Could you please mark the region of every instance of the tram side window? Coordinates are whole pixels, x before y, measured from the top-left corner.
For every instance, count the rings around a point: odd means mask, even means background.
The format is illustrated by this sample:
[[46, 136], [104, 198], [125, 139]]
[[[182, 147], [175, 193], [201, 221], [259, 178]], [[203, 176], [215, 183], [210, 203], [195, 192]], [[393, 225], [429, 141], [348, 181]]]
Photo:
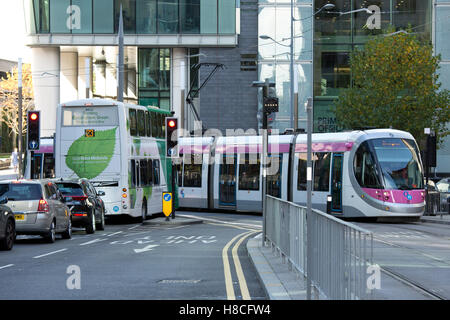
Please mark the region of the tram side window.
[[138, 110], [137, 112], [137, 116], [138, 134], [140, 136], [145, 136], [146, 134], [145, 122], [145, 118], [144, 111], [142, 110]]
[[382, 189], [382, 188], [377, 171], [377, 167], [372, 154], [366, 141], [365, 143], [364, 141], [358, 149], [355, 154], [354, 163], [354, 167], [355, 177], [361, 187], [368, 188]]
[[140, 173], [140, 186], [143, 187], [148, 186], [148, 177], [147, 164], [147, 160], [140, 160], [140, 167], [139, 165]]
[[241, 159], [239, 165], [239, 190], [259, 190], [260, 180], [260, 160], [259, 155], [251, 154], [246, 153], [241, 155]]
[[183, 164], [177, 164], [175, 167], [176, 172], [177, 176], [176, 175], [177, 179], [177, 183], [179, 187], [182, 187], [182, 173], [183, 175], [182, 169]]
[[313, 160], [314, 170], [314, 176], [313, 191], [329, 191], [330, 164], [331, 153], [314, 153], [313, 156], [314, 162]]
[[269, 154], [270, 163], [270, 167], [269, 172], [267, 176], [267, 193], [272, 196], [280, 198], [281, 196], [281, 186], [282, 168], [282, 164], [283, 154], [279, 154], [273, 155]]
[[160, 164], [159, 160], [153, 160], [153, 173], [154, 171], [153, 177], [153, 181], [154, 185], [160, 185]]
[[307, 154], [305, 153], [299, 153], [295, 155], [298, 157], [298, 175], [297, 186], [297, 190], [307, 190], [307, 179], [306, 175], [307, 169]]
[[136, 110], [134, 109], [129, 109], [129, 116], [130, 134], [132, 136], [136, 136], [137, 134], [137, 125], [136, 114]]
[[136, 167], [135, 160], [131, 160], [130, 164], [131, 178], [131, 183], [130, 187], [136, 187]]
[[203, 154], [189, 154], [184, 156], [184, 169], [183, 182], [184, 187], [196, 187], [200, 188], [202, 184], [202, 170]]
[[145, 120], [146, 132], [146, 136], [149, 137], [151, 136], [151, 129], [150, 116], [148, 111], [145, 111]]

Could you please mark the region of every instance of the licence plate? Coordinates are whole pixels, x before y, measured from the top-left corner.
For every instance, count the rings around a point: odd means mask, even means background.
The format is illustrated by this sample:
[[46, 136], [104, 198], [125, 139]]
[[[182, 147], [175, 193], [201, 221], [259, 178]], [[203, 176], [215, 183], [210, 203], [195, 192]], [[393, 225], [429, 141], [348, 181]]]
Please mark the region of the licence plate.
[[16, 214], [15, 216], [15, 220], [18, 221], [24, 221], [25, 219], [25, 215], [23, 214]]

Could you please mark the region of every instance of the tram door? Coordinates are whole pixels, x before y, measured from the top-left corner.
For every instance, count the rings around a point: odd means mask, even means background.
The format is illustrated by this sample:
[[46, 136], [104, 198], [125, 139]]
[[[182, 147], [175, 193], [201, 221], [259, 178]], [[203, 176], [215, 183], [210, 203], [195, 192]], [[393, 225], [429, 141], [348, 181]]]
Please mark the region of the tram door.
[[332, 200], [331, 211], [337, 213], [342, 213], [342, 177], [343, 153], [333, 153], [332, 170], [332, 182], [331, 188]]
[[237, 155], [227, 155], [223, 154], [222, 161], [219, 168], [219, 206], [236, 206], [236, 181], [237, 159]]
[[39, 179], [41, 178], [42, 160], [42, 155], [44, 154], [32, 154], [31, 159], [31, 165], [30, 178], [33, 179]]

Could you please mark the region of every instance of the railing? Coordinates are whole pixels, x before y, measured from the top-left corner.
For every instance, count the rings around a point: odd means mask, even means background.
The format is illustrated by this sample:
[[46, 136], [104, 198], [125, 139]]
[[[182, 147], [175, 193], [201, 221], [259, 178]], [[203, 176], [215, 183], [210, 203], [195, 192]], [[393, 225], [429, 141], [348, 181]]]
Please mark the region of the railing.
[[[266, 201], [265, 219], [266, 225], [266, 240], [280, 252], [283, 259], [287, 258], [289, 263], [298, 271], [311, 280], [311, 284], [317, 298], [323, 296], [328, 299], [338, 300], [357, 299], [371, 299], [371, 292], [367, 287], [367, 269], [372, 264], [373, 250], [373, 237], [372, 233], [349, 223], [340, 220], [317, 210], [312, 210], [310, 225], [312, 229], [307, 231], [307, 221], [306, 208], [268, 195]], [[307, 235], [310, 230], [311, 243], [309, 247], [312, 252], [308, 253]], [[307, 270], [307, 260], [309, 256], [311, 260], [309, 266], [311, 270]]]

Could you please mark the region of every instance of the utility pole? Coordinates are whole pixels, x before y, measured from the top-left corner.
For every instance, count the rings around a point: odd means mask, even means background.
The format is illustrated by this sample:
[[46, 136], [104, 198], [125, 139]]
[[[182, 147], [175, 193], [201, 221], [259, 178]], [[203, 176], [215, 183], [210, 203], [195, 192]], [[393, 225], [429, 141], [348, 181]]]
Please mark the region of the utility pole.
[[312, 236], [314, 226], [312, 222], [312, 126], [312, 116], [313, 100], [312, 98], [308, 98], [306, 109], [307, 113], [307, 179], [307, 210], [306, 214], [307, 224], [307, 286], [307, 300], [311, 300], [311, 280], [313, 272], [312, 263], [312, 259], [311, 257], [313, 253], [312, 250], [313, 249], [312, 242], [313, 237]]
[[23, 99], [22, 94], [22, 58], [19, 58], [18, 61], [18, 163], [19, 161], [18, 168], [18, 178], [22, 178], [22, 167], [23, 169], [22, 160], [22, 148], [23, 150], [22, 141], [22, 129], [23, 131], [22, 124], [23, 117], [22, 102]]
[[118, 77], [118, 83], [117, 100], [121, 102], [123, 102], [124, 80], [124, 45], [123, 22], [122, 9], [122, 5], [121, 3], [120, 8], [119, 24], [118, 33], [118, 74], [117, 79]]
[[[263, 146], [262, 161], [261, 161], [263, 170], [262, 183], [262, 205], [263, 225], [262, 246], [265, 247], [266, 227], [266, 204], [267, 182], [267, 169], [268, 147], [268, 134], [267, 130], [268, 125], [267, 120], [268, 115], [273, 112], [278, 112], [278, 100], [274, 97], [269, 97], [269, 87], [275, 87], [275, 83], [270, 83], [267, 77], [264, 82], [260, 81], [254, 81], [252, 84], [253, 87], [263, 87], [263, 106], [262, 110], [263, 116], [262, 131], [263, 135], [262, 144]], [[276, 108], [274, 105], [276, 101]]]

